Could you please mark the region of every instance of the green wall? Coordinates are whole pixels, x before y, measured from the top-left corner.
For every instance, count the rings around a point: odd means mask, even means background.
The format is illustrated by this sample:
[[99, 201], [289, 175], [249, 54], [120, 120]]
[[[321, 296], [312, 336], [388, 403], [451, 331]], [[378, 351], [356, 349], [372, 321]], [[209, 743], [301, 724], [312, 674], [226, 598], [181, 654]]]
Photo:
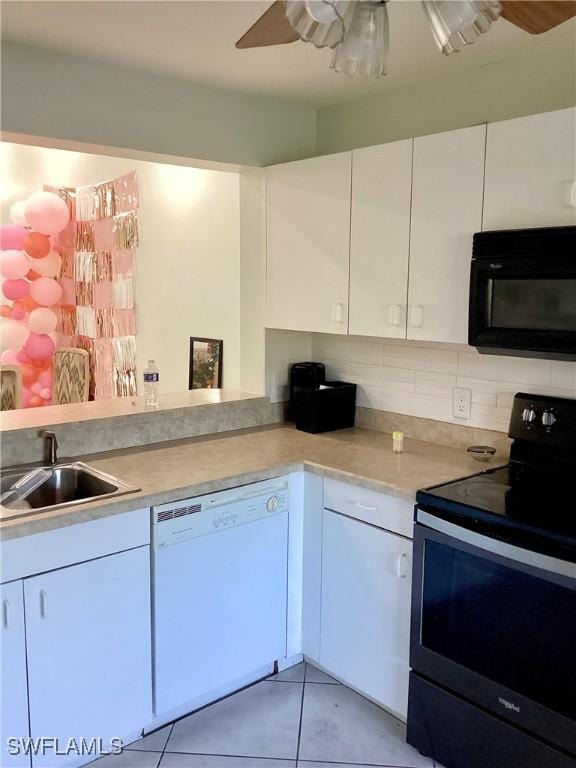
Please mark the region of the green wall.
[[2, 127], [5, 131], [169, 154], [207, 160], [260, 166], [385, 142], [576, 105], [576, 39], [565, 36], [552, 54], [507, 60], [391, 90], [377, 95], [316, 110], [300, 103], [202, 87], [187, 81], [10, 42], [4, 43], [2, 51]]
[[2, 127], [5, 131], [217, 161], [259, 166], [309, 156], [315, 153], [316, 129], [316, 111], [311, 107], [278, 99], [254, 96], [199, 86], [187, 81], [5, 41], [2, 47]]
[[[546, 57], [519, 58], [500, 62], [401, 88], [393, 89], [378, 95], [321, 109], [318, 113], [317, 154], [325, 154], [468, 126], [476, 124], [549, 111], [576, 105], [576, 40], [572, 40]], [[465, 56], [465, 52], [453, 55]]]

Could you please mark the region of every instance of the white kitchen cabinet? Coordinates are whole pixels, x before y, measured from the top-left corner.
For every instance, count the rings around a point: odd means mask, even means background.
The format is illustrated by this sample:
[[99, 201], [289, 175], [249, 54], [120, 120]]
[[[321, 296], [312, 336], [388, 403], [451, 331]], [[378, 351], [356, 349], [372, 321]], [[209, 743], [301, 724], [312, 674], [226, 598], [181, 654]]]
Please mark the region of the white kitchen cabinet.
[[[64, 750], [70, 738], [81, 739], [103, 738], [105, 749], [111, 737], [134, 738], [152, 718], [151, 676], [150, 561], [149, 546], [137, 548], [25, 579], [26, 628], [29, 683], [30, 723], [32, 736], [56, 737]], [[33, 766], [78, 765], [95, 757], [79, 758], [77, 754], [56, 758], [52, 752], [33, 757]]]
[[412, 159], [412, 139], [353, 151], [350, 259], [350, 311], [349, 330], [350, 334], [396, 338], [406, 338], [406, 308], [408, 285]]
[[412, 545], [409, 540], [373, 526], [324, 509], [322, 560], [321, 644], [320, 661], [322, 667], [402, 718], [406, 719], [408, 690], [410, 605]]
[[30, 768], [30, 758], [21, 751], [17, 754], [10, 754], [8, 739], [25, 740], [29, 734], [27, 681], [23, 583], [21, 579], [0, 585], [1, 624], [0, 633], [1, 656], [0, 665], [0, 706], [1, 710], [0, 725], [0, 765], [4, 768]]
[[470, 270], [473, 234], [481, 229], [486, 125], [416, 138], [414, 142], [408, 317], [408, 339], [440, 342], [467, 343]]
[[349, 249], [350, 214], [351, 154], [349, 152], [269, 167], [267, 171], [267, 273], [266, 326], [273, 328], [346, 334], [348, 328]]
[[487, 134], [485, 192], [483, 224], [484, 230], [572, 225], [576, 224], [576, 198], [571, 199], [572, 188], [576, 178], [576, 108], [566, 109], [489, 124]]

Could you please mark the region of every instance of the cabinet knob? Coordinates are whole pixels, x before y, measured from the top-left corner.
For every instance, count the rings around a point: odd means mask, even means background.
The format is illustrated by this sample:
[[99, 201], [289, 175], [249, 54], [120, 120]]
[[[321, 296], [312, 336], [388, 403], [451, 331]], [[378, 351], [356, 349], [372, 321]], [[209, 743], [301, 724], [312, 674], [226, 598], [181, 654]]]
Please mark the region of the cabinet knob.
[[389, 325], [396, 327], [399, 327], [401, 322], [402, 309], [402, 305], [398, 304], [396, 305], [391, 305], [389, 311]]

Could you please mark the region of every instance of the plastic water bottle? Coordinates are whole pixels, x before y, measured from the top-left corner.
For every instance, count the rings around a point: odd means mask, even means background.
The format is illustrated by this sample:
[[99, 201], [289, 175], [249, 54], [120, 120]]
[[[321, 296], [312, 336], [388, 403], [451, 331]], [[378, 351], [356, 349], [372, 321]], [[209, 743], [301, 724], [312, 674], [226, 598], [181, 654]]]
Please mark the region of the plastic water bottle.
[[145, 405], [158, 407], [159, 403], [159, 370], [154, 360], [149, 360], [147, 366], [144, 370], [143, 374], [144, 378], [144, 391]]

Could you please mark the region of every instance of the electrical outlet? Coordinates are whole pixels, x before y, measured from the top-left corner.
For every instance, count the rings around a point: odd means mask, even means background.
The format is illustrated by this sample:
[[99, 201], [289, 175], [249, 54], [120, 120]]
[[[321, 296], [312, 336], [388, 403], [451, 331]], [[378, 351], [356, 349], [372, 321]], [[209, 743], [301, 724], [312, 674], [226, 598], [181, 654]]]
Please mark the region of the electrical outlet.
[[466, 388], [453, 388], [453, 396], [452, 400], [453, 406], [453, 415], [457, 418], [468, 419], [471, 415], [471, 390]]

